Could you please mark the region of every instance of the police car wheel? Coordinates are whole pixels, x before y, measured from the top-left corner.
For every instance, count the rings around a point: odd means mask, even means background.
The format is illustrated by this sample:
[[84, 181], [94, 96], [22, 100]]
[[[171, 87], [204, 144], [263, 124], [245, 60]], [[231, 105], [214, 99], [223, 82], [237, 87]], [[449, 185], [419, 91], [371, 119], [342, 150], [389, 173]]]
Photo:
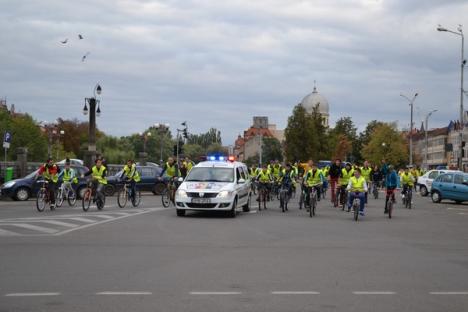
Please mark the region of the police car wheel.
[[428, 191], [426, 187], [424, 186], [420, 186], [420, 192], [421, 196], [426, 196], [428, 195]]
[[249, 194], [248, 198], [248, 202], [241, 208], [243, 208], [243, 212], [248, 212], [250, 211], [251, 197]]
[[237, 199], [238, 198], [234, 199], [233, 205], [231, 210], [229, 212], [229, 217], [234, 218], [235, 218], [237, 214], [236, 210], [237, 204]]

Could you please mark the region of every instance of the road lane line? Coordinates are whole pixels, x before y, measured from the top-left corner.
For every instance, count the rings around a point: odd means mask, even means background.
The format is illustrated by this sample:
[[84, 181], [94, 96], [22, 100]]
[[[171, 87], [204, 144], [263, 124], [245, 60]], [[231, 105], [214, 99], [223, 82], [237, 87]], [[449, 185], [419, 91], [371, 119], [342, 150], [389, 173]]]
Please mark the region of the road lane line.
[[311, 291], [272, 291], [271, 294], [276, 295], [319, 295], [320, 293], [321, 292]]
[[97, 295], [152, 295], [152, 292], [142, 291], [103, 291], [105, 292], [99, 292], [95, 294]]
[[[59, 232], [54, 234], [55, 236], [59, 236], [68, 233], [78, 230], [79, 230], [93, 226], [102, 224], [118, 220], [125, 218], [139, 215], [151, 212], [152, 211], [142, 211], [140, 212], [124, 216], [116, 217], [111, 219], [107, 219], [100, 221], [95, 222], [91, 224], [88, 224], [84, 225], [74, 228]], [[79, 218], [75, 218], [73, 219], [77, 219]]]
[[455, 291], [453, 292], [430, 292], [431, 295], [468, 295], [468, 291]]
[[40, 220], [42, 221], [38, 221], [38, 222], [61, 226], [73, 228], [78, 226], [80, 225], [65, 222], [53, 220]]
[[209, 291], [203, 292], [197, 291], [193, 291], [188, 294], [193, 295], [239, 295], [243, 293], [241, 292], [228, 291], [222, 292], [207, 292]]
[[353, 291], [353, 294], [358, 295], [395, 295], [396, 293], [397, 292], [389, 291]]
[[13, 293], [7, 294], [4, 296], [9, 297], [28, 297], [45, 296], [58, 296], [61, 294], [58, 292], [38, 292], [34, 293], [30, 292], [32, 293]]
[[0, 236], [16, 236], [21, 234], [12, 231], [6, 230], [0, 228]]
[[96, 220], [92, 220], [80, 217], [75, 217], [71, 218], [68, 218], [71, 220], [78, 221], [86, 223], [93, 223], [97, 222]]
[[30, 224], [22, 223], [11, 223], [10, 226], [14, 226], [23, 228], [49, 234], [53, 234], [58, 232], [58, 230], [44, 227], [39, 226]]
[[112, 219], [117, 218], [112, 216], [106, 215], [101, 215], [95, 214], [91, 216], [96, 217], [98, 217], [104, 219]]

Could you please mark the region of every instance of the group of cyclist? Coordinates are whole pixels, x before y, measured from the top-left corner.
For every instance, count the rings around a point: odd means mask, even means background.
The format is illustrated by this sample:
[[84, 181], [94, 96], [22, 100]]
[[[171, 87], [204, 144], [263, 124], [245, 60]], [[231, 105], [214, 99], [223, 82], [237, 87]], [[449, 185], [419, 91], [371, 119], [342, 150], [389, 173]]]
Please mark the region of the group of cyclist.
[[[249, 170], [250, 175], [259, 190], [264, 190], [268, 193], [272, 191], [274, 186], [287, 189], [287, 193], [290, 197], [298, 183], [306, 197], [305, 201], [309, 203], [311, 191], [315, 190], [317, 201], [327, 192], [329, 186], [331, 190], [331, 201], [335, 207], [346, 204], [349, 212], [354, 201], [357, 197], [360, 203], [359, 214], [364, 217], [364, 209], [368, 199], [368, 194], [373, 186], [377, 190], [382, 187], [387, 188], [384, 213], [388, 213], [387, 205], [389, 200], [395, 201], [394, 191], [401, 186], [403, 197], [411, 189], [416, 187], [417, 178], [425, 172], [416, 167], [401, 169], [398, 173], [393, 166], [388, 164], [383, 159], [381, 165], [371, 166], [367, 159], [362, 165], [347, 163], [343, 163], [340, 159], [336, 159], [331, 165], [320, 168], [311, 160], [304, 164], [297, 162], [293, 164], [287, 163], [282, 165], [276, 160], [257, 168], [254, 164]], [[258, 196], [257, 201], [263, 200]]]

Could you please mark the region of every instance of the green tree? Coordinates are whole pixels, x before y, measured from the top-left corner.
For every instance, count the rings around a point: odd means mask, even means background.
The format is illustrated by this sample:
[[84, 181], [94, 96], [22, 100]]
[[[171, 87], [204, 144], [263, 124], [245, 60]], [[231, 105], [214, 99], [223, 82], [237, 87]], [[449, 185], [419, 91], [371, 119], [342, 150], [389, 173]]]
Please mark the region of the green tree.
[[352, 121], [351, 117], [341, 117], [336, 123], [334, 128], [330, 132], [329, 138], [330, 150], [337, 151], [335, 150], [339, 149], [338, 145], [344, 136], [351, 146], [350, 153], [345, 157], [349, 160], [357, 161], [361, 160], [360, 147], [358, 142], [357, 129]]
[[207, 133], [197, 134], [189, 134], [187, 141], [188, 144], [197, 144], [201, 146], [206, 149], [211, 145], [216, 143], [220, 145], [222, 145], [221, 136], [221, 132], [219, 131], [215, 128], [210, 128]]
[[227, 149], [222, 146], [222, 145], [218, 143], [214, 143], [210, 145], [209, 145], [207, 149], [207, 154], [214, 154], [218, 153], [221, 154], [226, 154], [228, 153]]
[[272, 160], [276, 160], [283, 161], [283, 151], [280, 141], [275, 138], [271, 138], [265, 137], [263, 138], [262, 151], [262, 159], [263, 163], [268, 163]]
[[33, 161], [44, 161], [47, 156], [47, 140], [45, 136], [43, 136], [38, 126], [31, 116], [27, 115], [12, 116], [11, 122], [12, 142], [9, 151], [9, 157], [12, 159], [17, 147], [26, 147], [28, 150], [28, 160]]
[[373, 164], [379, 164], [382, 159], [386, 159], [388, 163], [398, 166], [402, 166], [407, 163], [408, 147], [405, 139], [395, 126], [397, 125], [386, 123], [384, 123], [375, 127], [370, 136], [371, 138], [368, 144], [363, 147], [363, 156]]
[[184, 155], [185, 155], [191, 158], [192, 160], [197, 161], [201, 158], [200, 157], [205, 155], [205, 150], [201, 145], [197, 144], [185, 144], [184, 147]]

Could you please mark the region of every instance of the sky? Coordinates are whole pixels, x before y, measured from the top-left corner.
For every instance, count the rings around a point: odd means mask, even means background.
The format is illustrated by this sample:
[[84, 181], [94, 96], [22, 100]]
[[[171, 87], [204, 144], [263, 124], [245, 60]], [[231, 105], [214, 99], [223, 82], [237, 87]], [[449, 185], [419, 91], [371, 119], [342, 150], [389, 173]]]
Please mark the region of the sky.
[[[185, 120], [191, 133], [202, 133], [213, 127], [220, 129], [225, 146], [233, 143], [235, 138], [251, 125], [253, 116], [266, 116], [281, 129], [285, 127], [295, 105], [311, 92], [316, 81], [318, 91], [329, 100], [331, 126], [339, 117], [350, 116], [361, 131], [370, 120], [396, 121], [402, 129], [410, 125], [410, 107], [400, 93], [410, 96], [419, 93], [414, 105], [414, 123], [418, 129], [427, 112], [434, 109], [438, 110], [430, 119], [429, 127], [442, 127], [459, 116], [460, 90], [460, 36], [435, 30], [438, 24], [455, 31], [460, 23], [468, 26], [468, 0], [454, 0], [239, 0], [235, 1], [181, 0], [152, 1], [148, 0], [82, 0], [78, 1], [46, 0], [36, 1], [0, 0], [0, 97], [4, 97], [20, 111], [29, 113], [39, 121], [52, 121], [59, 118], [86, 120], [82, 113], [85, 97], [91, 97], [97, 82], [102, 86], [101, 103], [102, 114], [97, 120], [99, 129], [111, 135], [122, 136], [140, 132], [156, 123], [169, 123], [173, 132]], [[82, 56], [88, 52], [87, 58], [82, 63]], [[66, 45], [60, 42], [68, 38]]]

